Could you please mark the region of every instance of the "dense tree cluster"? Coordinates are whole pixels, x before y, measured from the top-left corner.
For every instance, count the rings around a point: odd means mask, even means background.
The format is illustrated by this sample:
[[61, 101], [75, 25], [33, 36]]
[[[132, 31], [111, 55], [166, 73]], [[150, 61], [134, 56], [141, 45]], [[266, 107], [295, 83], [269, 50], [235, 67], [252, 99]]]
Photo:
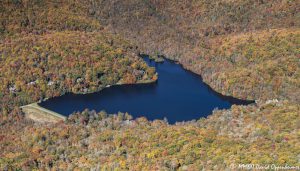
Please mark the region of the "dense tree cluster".
[[186, 67], [198, 73], [201, 73], [203, 79], [211, 85], [216, 90], [226, 95], [231, 95], [245, 99], [270, 99], [274, 98], [283, 99], [288, 99], [296, 102], [300, 102], [300, 64], [299, 57], [300, 29], [273, 29], [266, 31], [258, 31], [254, 33], [248, 33], [219, 37], [210, 40], [210, 48], [198, 48], [203, 50], [199, 56], [180, 60], [187, 65]]
[[[80, 93], [89, 93], [98, 91], [108, 85], [119, 84], [128, 84], [153, 81], [157, 80], [154, 68], [149, 68], [143, 60], [137, 57], [137, 49], [130, 43], [117, 36], [101, 30], [99, 22], [87, 16], [88, 11], [82, 1], [78, 2], [46, 1], [6, 1], [0, 5], [5, 9], [1, 13], [1, 19], [4, 23], [3, 27], [5, 28], [0, 39], [0, 106], [2, 114], [0, 118], [5, 119], [12, 117], [7, 115], [16, 107], [44, 99], [61, 95], [67, 92]], [[27, 26], [22, 24], [23, 19], [30, 23]], [[71, 25], [69, 22], [75, 22]]]
[[99, 32], [85, 33], [70, 31], [64, 32], [56, 32], [39, 35], [32, 34], [23, 36], [19, 38], [8, 38], [3, 40], [0, 45], [1, 63], [0, 71], [1, 75], [0, 80], [2, 84], [0, 85], [2, 110], [9, 110], [16, 105], [19, 106], [47, 98], [61, 95], [67, 92], [82, 93], [88, 93], [98, 91], [108, 85], [112, 85], [118, 83], [129, 84], [156, 79], [155, 74], [147, 65], [130, 50], [131, 46], [125, 42], [110, 35]]
[[[217, 110], [208, 118], [193, 122], [170, 125], [163, 121], [158, 120], [149, 122], [144, 117], [132, 120], [129, 114], [119, 113], [112, 116], [103, 111], [99, 113], [87, 110], [73, 114], [65, 123], [43, 125], [21, 122], [17, 124], [5, 124], [0, 131], [0, 169], [18, 168], [25, 170], [41, 169], [66, 170], [80, 169], [113, 170], [202, 170], [223, 170], [234, 165], [252, 163], [261, 165], [274, 164], [281, 166], [287, 165], [292, 166], [299, 166], [300, 143], [299, 138], [299, 105], [275, 100], [264, 103], [261, 102], [255, 105], [245, 106], [234, 106], [228, 110]], [[9, 135], [7, 130], [11, 130]]]
[[23, 32], [29, 32], [37, 34], [41, 34], [47, 32], [51, 30], [61, 31], [66, 30], [88, 31], [101, 30], [103, 29], [98, 21], [88, 16], [88, 10], [89, 6], [85, 1], [77, 0], [67, 0], [69, 1], [56, 0], [2, 0], [0, 4], [0, 34], [13, 34]]
[[[181, 0], [177, 1], [137, 0], [115, 0], [111, 1], [93, 0], [93, 15], [100, 20], [103, 25], [109, 25], [110, 29], [125, 36], [140, 45], [141, 50], [154, 56], [161, 55], [177, 60], [185, 67], [205, 77], [204, 81], [221, 93], [245, 99], [276, 98], [295, 100], [299, 101], [299, 83], [293, 81], [299, 74], [299, 31], [300, 23], [298, 1], [280, 0], [276, 1], [256, 0], [207, 0], [195, 1]], [[237, 41], [233, 45], [237, 48], [225, 49], [220, 49], [216, 46], [221, 46], [223, 40], [233, 39]], [[252, 58], [241, 65], [231, 60], [228, 53], [239, 58]], [[252, 43], [250, 39], [243, 40], [241, 46], [237, 38], [250, 37], [255, 38]], [[285, 67], [294, 68], [297, 68], [292, 75]], [[273, 69], [279, 67], [280, 75]], [[250, 52], [255, 49], [261, 53]], [[293, 96], [295, 91], [297, 95]]]

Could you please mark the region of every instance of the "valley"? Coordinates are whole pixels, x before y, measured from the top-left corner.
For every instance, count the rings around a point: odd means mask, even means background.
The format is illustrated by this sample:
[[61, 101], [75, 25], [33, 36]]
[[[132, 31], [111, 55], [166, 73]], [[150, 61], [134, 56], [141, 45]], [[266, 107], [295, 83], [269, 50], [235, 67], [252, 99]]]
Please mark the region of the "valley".
[[[300, 27], [299, 2], [295, 0], [244, 0], [162, 1], [154, 0], [67, 0], [2, 0], [0, 7], [0, 170], [172, 170], [236, 170], [239, 164], [255, 164], [299, 167], [300, 141], [299, 136], [300, 126]], [[59, 104], [56, 108], [71, 114], [63, 120], [54, 123], [36, 122], [27, 118], [20, 107], [45, 100], [56, 99], [69, 104], [65, 106]], [[170, 123], [163, 116], [153, 117], [164, 109], [166, 101], [177, 110], [167, 112]], [[131, 90], [136, 93], [134, 97], [145, 96], [146, 101], [129, 97], [126, 90]], [[159, 63], [145, 62], [139, 54], [146, 54]], [[97, 109], [99, 97], [92, 99], [97, 94], [105, 96], [106, 101]], [[168, 95], [168, 100], [152, 95], [157, 90], [162, 91], [161, 95]], [[250, 104], [240, 103], [232, 99], [255, 102]], [[172, 59], [176, 63], [162, 62], [162, 58]], [[75, 96], [83, 97], [77, 104]], [[121, 100], [114, 103], [108, 99]], [[191, 112], [196, 114], [189, 118]], [[101, 110], [107, 107], [107, 111]]]

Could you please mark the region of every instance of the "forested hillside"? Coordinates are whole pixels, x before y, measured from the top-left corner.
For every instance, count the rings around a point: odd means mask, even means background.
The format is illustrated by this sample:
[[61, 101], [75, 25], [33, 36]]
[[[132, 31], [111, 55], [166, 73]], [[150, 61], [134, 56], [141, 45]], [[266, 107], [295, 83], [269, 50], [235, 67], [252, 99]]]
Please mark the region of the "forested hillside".
[[[0, 70], [0, 98], [1, 110], [3, 114], [0, 116], [6, 119], [12, 117], [8, 113], [16, 107], [48, 98], [62, 95], [68, 92], [79, 93], [87, 93], [99, 91], [107, 85], [120, 84], [129, 84], [148, 81], [156, 81], [156, 77], [154, 68], [149, 68], [143, 60], [137, 57], [137, 50], [135, 46], [116, 35], [113, 35], [101, 30], [103, 29], [97, 21], [87, 16], [86, 11], [83, 4], [75, 1], [71, 1], [67, 3], [58, 1], [31, 1], [27, 2], [17, 1], [7, 1], [7, 4], [1, 4], [5, 10], [1, 18], [4, 22], [2, 36], [0, 40], [1, 67]], [[24, 26], [23, 21], [29, 22]], [[44, 12], [43, 8], [49, 10]]]
[[[300, 26], [299, 1], [293, 0], [198, 0], [170, 0], [166, 1], [150, 0], [2, 0], [0, 4], [0, 166], [0, 170], [61, 170], [88, 169], [137, 170], [221, 170], [235, 168], [239, 164], [258, 164], [263, 165], [274, 164], [280, 166], [300, 166], [300, 140], [299, 136], [300, 128]], [[172, 125], [160, 120], [149, 121], [145, 118], [134, 119], [127, 113], [110, 114], [86, 110], [72, 114], [65, 122], [42, 124], [25, 119], [20, 106], [47, 98], [61, 95], [67, 92], [88, 93], [99, 91], [107, 85], [156, 81], [157, 77], [154, 68], [149, 68], [137, 54], [161, 55], [178, 61], [186, 68], [201, 75], [204, 81], [221, 94], [247, 99], [254, 99], [257, 103], [246, 106], [233, 106], [228, 110], [215, 110], [208, 118]]]
[[263, 99], [265, 100], [274, 98], [281, 99], [287, 99], [300, 103], [300, 63], [299, 59], [300, 45], [300, 29], [272, 29], [266, 30], [240, 34], [216, 37], [210, 40], [210, 45], [209, 49], [202, 49], [200, 56], [183, 59], [181, 61], [186, 64], [186, 67], [202, 75], [203, 79], [211, 85], [216, 90], [226, 95], [231, 95], [245, 99]]
[[[205, 82], [224, 94], [247, 99], [271, 98], [299, 100], [294, 94], [296, 89], [299, 98], [300, 84], [289, 80], [295, 78], [299, 79], [299, 30], [300, 24], [299, 1], [287, 0], [266, 1], [262, 0], [219, 0], [189, 1], [185, 0], [175, 1], [165, 1], [149, 0], [145, 1], [133, 0], [115, 0], [111, 1], [93, 0], [91, 13], [105, 25], [108, 25], [110, 29], [139, 44], [142, 51], [152, 55], [163, 55], [168, 58], [177, 60], [186, 67], [203, 76]], [[276, 63], [276, 61], [291, 61], [296, 67], [292, 74], [284, 68]], [[225, 41], [229, 41], [237, 48], [227, 49], [218, 49]], [[272, 60], [274, 66], [255, 71], [259, 65], [264, 66]], [[239, 39], [246, 39], [252, 37], [253, 41], [240, 40], [244, 43], [239, 44]], [[281, 71], [280, 76], [274, 71], [274, 67]], [[236, 77], [247, 79], [246, 81], [238, 81]], [[241, 61], [232, 61], [233, 57]], [[276, 90], [280, 87], [282, 91]], [[262, 78], [257, 79], [257, 75]]]
[[89, 4], [83, 1], [73, 0], [64, 1], [54, 0], [47, 1], [41, 0], [3, 0], [0, 4], [1, 14], [0, 23], [0, 33], [13, 35], [14, 33], [27, 32], [32, 32], [38, 34], [44, 33], [51, 30], [60, 31], [66, 30], [89, 31], [99, 30], [103, 29], [99, 22], [90, 17], [87, 13], [89, 6]]
[[[239, 164], [245, 164], [249, 163], [263, 165], [274, 164], [278, 166], [299, 166], [300, 143], [299, 138], [299, 104], [289, 104], [285, 102], [270, 102], [259, 104], [255, 106], [233, 106], [231, 110], [216, 111], [207, 119], [202, 119], [196, 122], [174, 125], [169, 125], [163, 121], [148, 122], [144, 117], [131, 121], [129, 115], [121, 113], [117, 115], [108, 115], [104, 112], [85, 111], [72, 115], [67, 122], [47, 125], [41, 125], [24, 121], [2, 125], [0, 131], [0, 168], [21, 168], [25, 170], [39, 169], [68, 170], [78, 169], [131, 170], [200, 170], [204, 169], [211, 170], [220, 170], [237, 168]], [[5, 130], [11, 130], [9, 135]]]

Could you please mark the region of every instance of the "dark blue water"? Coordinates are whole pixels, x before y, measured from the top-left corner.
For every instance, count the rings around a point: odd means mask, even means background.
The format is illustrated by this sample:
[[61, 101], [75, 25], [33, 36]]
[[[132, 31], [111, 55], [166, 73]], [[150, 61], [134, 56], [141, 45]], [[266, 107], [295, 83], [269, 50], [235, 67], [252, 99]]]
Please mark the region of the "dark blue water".
[[82, 111], [87, 108], [96, 110], [97, 111], [105, 110], [109, 113], [117, 113], [118, 111], [130, 113], [134, 118], [144, 116], [150, 120], [167, 118], [170, 123], [174, 123], [177, 121], [187, 121], [208, 116], [215, 108], [224, 109], [230, 108], [231, 104], [248, 104], [252, 102], [235, 99], [230, 97], [222, 96], [211, 89], [202, 81], [201, 77], [191, 72], [184, 69], [179, 65], [166, 59], [164, 63], [156, 63], [145, 57], [144, 59], [148, 65], [155, 67], [159, 77], [157, 83], [134, 85], [121, 85], [109, 87], [97, 93], [81, 95], [69, 94], [48, 100], [40, 104], [41, 106], [67, 116], [75, 111]]

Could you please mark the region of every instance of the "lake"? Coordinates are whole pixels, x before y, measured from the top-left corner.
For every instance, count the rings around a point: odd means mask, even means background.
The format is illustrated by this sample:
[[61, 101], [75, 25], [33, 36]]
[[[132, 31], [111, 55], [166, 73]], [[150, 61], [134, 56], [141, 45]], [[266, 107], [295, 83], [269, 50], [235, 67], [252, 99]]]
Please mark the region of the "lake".
[[143, 116], [150, 120], [167, 118], [168, 122], [172, 124], [176, 122], [193, 120], [208, 116], [215, 108], [222, 109], [228, 109], [234, 104], [249, 104], [253, 101], [246, 101], [223, 96], [214, 91], [206, 84], [202, 80], [200, 76], [186, 70], [180, 65], [170, 60], [166, 60], [162, 63], [157, 63], [144, 56], [143, 58], [149, 66], [155, 67], [158, 74], [158, 80], [156, 83], [131, 85], [117, 85], [106, 88], [99, 92], [90, 94], [75, 94], [69, 93], [65, 95], [47, 100], [39, 104], [41, 106], [48, 109], [67, 116], [75, 111], [82, 111], [85, 109], [89, 109], [99, 111], [104, 110], [108, 113], [127, 112], [135, 118]]

